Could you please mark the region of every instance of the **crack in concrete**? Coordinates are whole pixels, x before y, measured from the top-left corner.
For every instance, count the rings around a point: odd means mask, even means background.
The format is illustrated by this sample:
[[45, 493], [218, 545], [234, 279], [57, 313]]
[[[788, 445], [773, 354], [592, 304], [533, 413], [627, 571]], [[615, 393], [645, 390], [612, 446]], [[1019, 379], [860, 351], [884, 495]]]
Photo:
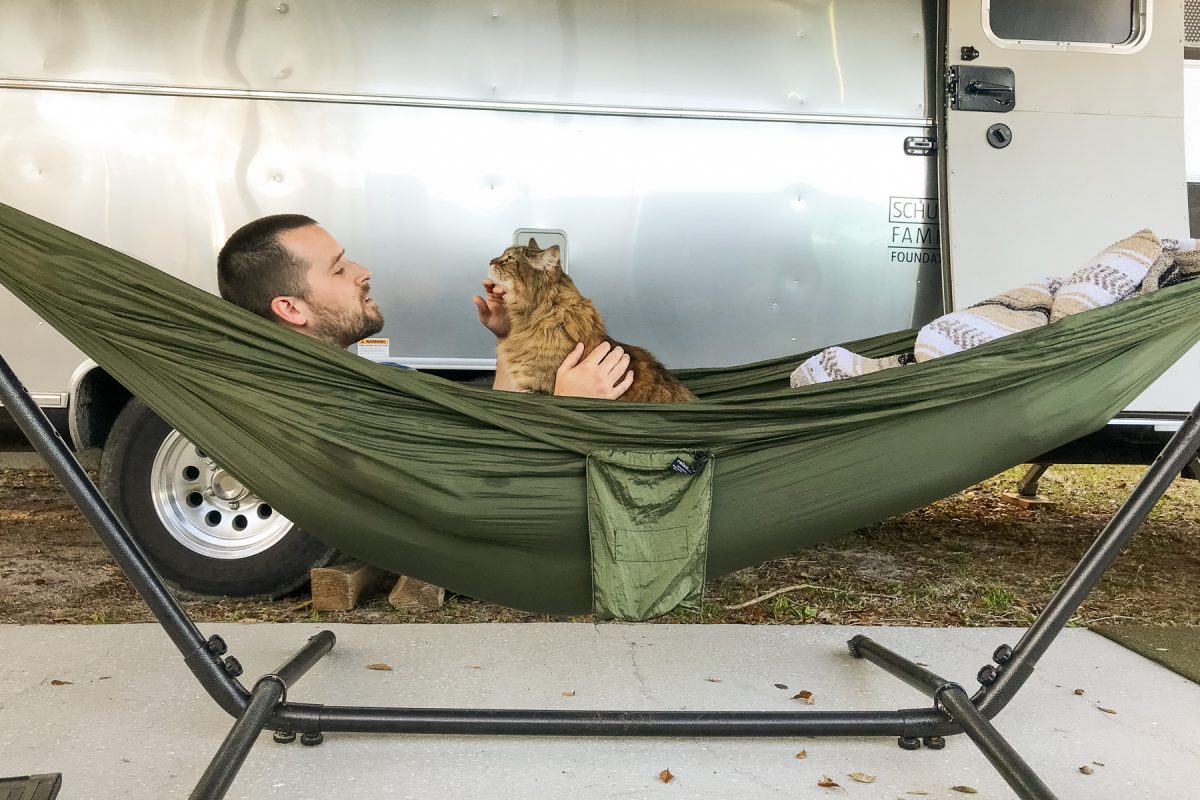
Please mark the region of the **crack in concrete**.
[[650, 695], [645, 677], [642, 673], [637, 653], [638, 643], [634, 641], [629, 641], [629, 654], [635, 677], [639, 685], [643, 697], [650, 700]]

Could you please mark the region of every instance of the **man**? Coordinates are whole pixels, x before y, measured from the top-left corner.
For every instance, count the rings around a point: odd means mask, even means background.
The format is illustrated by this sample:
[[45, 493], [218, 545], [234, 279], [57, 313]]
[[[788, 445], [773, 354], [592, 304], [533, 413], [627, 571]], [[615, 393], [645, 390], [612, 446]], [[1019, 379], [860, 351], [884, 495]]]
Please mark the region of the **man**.
[[[346, 257], [344, 247], [308, 216], [288, 214], [265, 217], [243, 226], [230, 237], [218, 256], [218, 288], [222, 297], [266, 318], [298, 332], [344, 348], [379, 332], [383, 326], [383, 314], [370, 295], [370, 271]], [[558, 370], [554, 391], [557, 395], [617, 400], [633, 382], [628, 356], [620, 347], [612, 348], [605, 342], [585, 356], [581, 343], [568, 355]], [[503, 292], [489, 280], [484, 280], [485, 295], [473, 298], [479, 319], [499, 340], [507, 336], [511, 325], [504, 308]], [[497, 390], [518, 390], [505, 365], [498, 357], [494, 386]]]

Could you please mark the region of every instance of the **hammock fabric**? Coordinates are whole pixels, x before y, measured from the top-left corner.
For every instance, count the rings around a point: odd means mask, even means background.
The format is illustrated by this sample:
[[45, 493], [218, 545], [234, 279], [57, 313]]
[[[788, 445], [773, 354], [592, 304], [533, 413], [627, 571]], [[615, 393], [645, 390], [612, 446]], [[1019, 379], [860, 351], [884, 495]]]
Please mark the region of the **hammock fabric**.
[[[761, 562], [923, 505], [1101, 427], [1200, 339], [1200, 281], [1191, 281], [929, 362], [799, 389], [788, 389], [788, 374], [808, 353], [743, 366], [678, 372], [701, 402], [664, 407], [496, 392], [376, 364], [283, 329], [138, 261], [22, 212], [0, 205], [0, 282], [166, 419], [301, 527], [356, 558], [481, 599], [535, 611], [570, 614], [590, 611], [593, 601], [585, 462], [592, 453], [707, 453], [712, 490], [706, 567], [712, 576]], [[849, 349], [876, 358], [912, 347], [914, 330], [845, 344]]]

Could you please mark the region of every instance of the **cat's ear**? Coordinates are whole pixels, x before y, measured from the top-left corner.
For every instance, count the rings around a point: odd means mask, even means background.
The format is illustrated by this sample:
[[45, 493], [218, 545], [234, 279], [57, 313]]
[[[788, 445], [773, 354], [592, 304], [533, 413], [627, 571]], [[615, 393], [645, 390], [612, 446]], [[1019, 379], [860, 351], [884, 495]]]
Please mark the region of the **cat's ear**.
[[528, 243], [527, 248], [531, 250], [535, 250], [536, 251], [542, 249], [538, 245], [535, 238], [531, 237]]
[[544, 267], [548, 269], [560, 268], [560, 249], [559, 245], [555, 244], [543, 251], [542, 255]]

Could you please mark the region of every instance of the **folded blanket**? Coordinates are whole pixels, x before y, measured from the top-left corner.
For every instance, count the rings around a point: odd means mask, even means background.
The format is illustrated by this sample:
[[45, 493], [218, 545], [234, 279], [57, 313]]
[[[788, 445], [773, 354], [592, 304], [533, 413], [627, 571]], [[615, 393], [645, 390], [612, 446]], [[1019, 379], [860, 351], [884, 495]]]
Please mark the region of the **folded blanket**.
[[1137, 293], [1149, 271], [1163, 253], [1164, 248], [1157, 236], [1147, 229], [1108, 247], [1068, 277], [1055, 295], [1050, 318], [1051, 323], [1071, 314], [1114, 303]]
[[1150, 268], [1138, 291], [1139, 295], [1177, 283], [1187, 278], [1200, 274], [1200, 249], [1198, 239], [1162, 239], [1162, 253]]
[[791, 374], [789, 383], [792, 388], [867, 374], [913, 362], [911, 354], [902, 354], [889, 357], [872, 359], [854, 353], [842, 347], [829, 347], [806, 360]]
[[792, 374], [789, 382], [792, 387], [848, 378], [914, 362], [922, 362], [967, 349], [1024, 330], [1039, 327], [1075, 313], [1110, 304], [1129, 297], [1162, 288], [1200, 274], [1200, 242], [1196, 239], [1160, 239], [1149, 230], [1143, 230], [1104, 249], [1065, 279], [1050, 277], [1009, 291], [963, 310], [941, 316], [919, 330], [913, 353], [875, 359], [866, 358], [840, 347], [830, 347], [804, 361]]
[[988, 299], [966, 309], [939, 317], [919, 331], [915, 346], [915, 361], [922, 362], [964, 350], [1013, 333], [1045, 325], [1049, 322], [1056, 292], [1062, 284], [1061, 279], [1048, 277]]

